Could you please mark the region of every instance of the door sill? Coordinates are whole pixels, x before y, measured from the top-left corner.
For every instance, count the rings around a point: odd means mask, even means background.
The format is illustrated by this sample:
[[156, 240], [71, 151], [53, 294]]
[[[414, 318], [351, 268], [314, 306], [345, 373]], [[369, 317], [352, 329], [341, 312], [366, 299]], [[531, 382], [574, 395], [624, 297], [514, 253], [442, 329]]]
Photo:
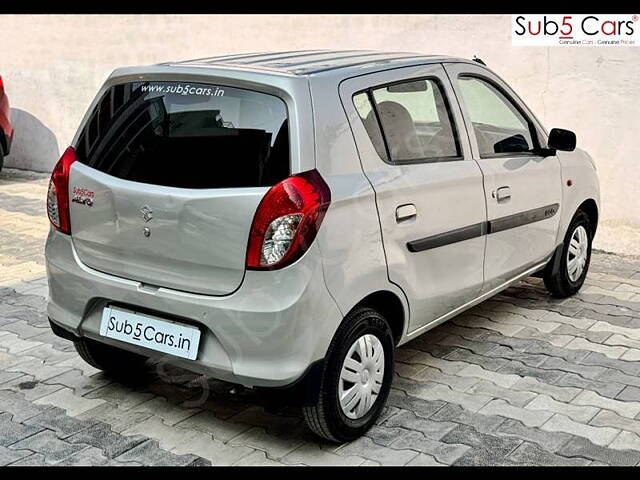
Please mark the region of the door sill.
[[399, 345], [413, 339], [431, 329], [467, 310], [502, 291], [521, 279], [528, 277], [546, 266], [548, 259], [543, 262], [539, 263], [513, 278], [489, 291], [464, 304], [432, 321], [408, 333]]

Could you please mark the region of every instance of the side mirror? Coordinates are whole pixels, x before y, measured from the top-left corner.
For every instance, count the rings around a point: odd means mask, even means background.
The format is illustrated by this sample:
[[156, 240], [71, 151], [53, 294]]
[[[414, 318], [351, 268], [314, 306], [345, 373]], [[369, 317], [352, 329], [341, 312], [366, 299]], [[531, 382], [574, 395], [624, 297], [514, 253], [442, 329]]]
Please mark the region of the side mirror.
[[576, 136], [574, 132], [565, 129], [553, 128], [550, 132], [548, 139], [548, 148], [556, 150], [565, 151], [573, 151], [576, 147]]

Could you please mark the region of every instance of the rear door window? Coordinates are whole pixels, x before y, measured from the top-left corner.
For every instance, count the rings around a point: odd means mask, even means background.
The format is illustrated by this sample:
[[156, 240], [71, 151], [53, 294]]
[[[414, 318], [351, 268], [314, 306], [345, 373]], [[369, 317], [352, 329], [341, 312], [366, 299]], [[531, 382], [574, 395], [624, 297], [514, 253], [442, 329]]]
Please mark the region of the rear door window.
[[76, 148], [80, 161], [107, 174], [127, 180], [156, 185], [184, 188], [220, 188], [270, 186], [290, 175], [288, 115], [284, 101], [276, 96], [250, 90], [209, 84], [174, 82], [151, 82], [147, 81], [115, 85], [103, 95], [80, 134]]
[[442, 89], [435, 79], [423, 79], [397, 83], [372, 89], [354, 96], [354, 104], [378, 153], [385, 147], [387, 155], [381, 155], [382, 159], [390, 158], [391, 163], [404, 163], [438, 161], [460, 159], [460, 149], [451, 113]]

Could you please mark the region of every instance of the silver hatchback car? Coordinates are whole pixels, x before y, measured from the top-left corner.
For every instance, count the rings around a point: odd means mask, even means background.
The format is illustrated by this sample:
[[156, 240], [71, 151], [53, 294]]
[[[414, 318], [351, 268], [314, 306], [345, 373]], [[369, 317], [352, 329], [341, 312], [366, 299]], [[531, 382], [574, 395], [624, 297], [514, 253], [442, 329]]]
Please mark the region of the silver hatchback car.
[[563, 129], [546, 130], [512, 89], [481, 62], [441, 56], [363, 51], [300, 51], [226, 56], [115, 70], [88, 109], [75, 137], [53, 170], [46, 204], [52, 226], [45, 249], [50, 291], [48, 313], [54, 333], [74, 341], [79, 354], [89, 363], [114, 375], [135, 374], [148, 358], [162, 358], [192, 371], [250, 387], [276, 387], [300, 403], [312, 431], [335, 442], [356, 438], [374, 423], [384, 406], [393, 377], [395, 348], [530, 275], [542, 276], [551, 295], [565, 298], [580, 289], [587, 273], [599, 209], [599, 186], [592, 157], [575, 147], [575, 134]]

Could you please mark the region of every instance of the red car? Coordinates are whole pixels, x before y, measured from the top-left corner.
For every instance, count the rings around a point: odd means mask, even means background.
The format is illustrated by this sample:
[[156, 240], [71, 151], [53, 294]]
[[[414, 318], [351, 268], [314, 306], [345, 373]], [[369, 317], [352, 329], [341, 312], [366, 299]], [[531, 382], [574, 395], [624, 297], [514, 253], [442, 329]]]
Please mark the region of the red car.
[[13, 136], [13, 129], [10, 120], [10, 111], [9, 102], [4, 90], [4, 85], [1, 75], [0, 78], [0, 170], [2, 169], [4, 158], [9, 154]]

